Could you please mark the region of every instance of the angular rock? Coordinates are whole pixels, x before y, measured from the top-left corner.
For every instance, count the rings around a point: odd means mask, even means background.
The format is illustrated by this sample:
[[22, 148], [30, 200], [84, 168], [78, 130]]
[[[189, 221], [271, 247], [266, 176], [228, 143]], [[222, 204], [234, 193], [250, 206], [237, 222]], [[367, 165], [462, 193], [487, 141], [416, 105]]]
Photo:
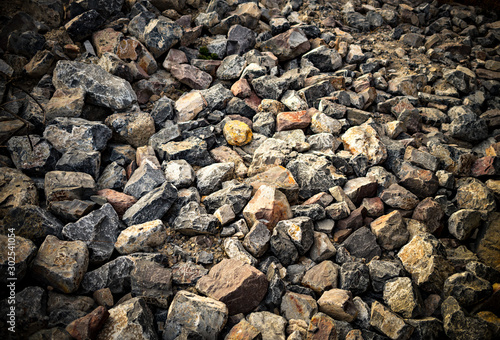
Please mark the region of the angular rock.
[[326, 234], [326, 233], [314, 231], [314, 241], [312, 246], [310, 250], [309, 257], [315, 262], [321, 262], [328, 259], [332, 257], [336, 254], [336, 249]]
[[393, 279], [403, 275], [403, 267], [398, 263], [391, 261], [375, 260], [371, 260], [368, 264], [369, 271], [373, 289], [376, 292], [382, 292], [384, 288], [385, 283]]
[[233, 80], [238, 79], [246, 66], [246, 62], [244, 58], [236, 54], [228, 56], [223, 60], [216, 73], [218, 79], [225, 80]]
[[101, 162], [101, 154], [97, 151], [68, 150], [69, 151], [65, 152], [57, 162], [55, 166], [55, 170], [61, 171], [76, 172], [88, 173], [95, 179], [99, 178], [99, 174]]
[[409, 339], [413, 331], [413, 327], [408, 324], [400, 317], [393, 313], [386, 307], [382, 304], [377, 301], [372, 303], [370, 319], [370, 325], [392, 339]]
[[311, 122], [311, 117], [307, 111], [299, 111], [295, 112], [282, 112], [277, 115], [276, 120], [276, 131], [291, 130], [298, 129], [307, 128]]
[[78, 288], [88, 267], [89, 261], [89, 253], [84, 242], [78, 241], [68, 242], [70, 241], [60, 241], [56, 236], [48, 235], [41, 246], [33, 263], [33, 273], [42, 281], [67, 294], [75, 292]]
[[241, 261], [233, 259], [225, 259], [211, 269], [208, 275], [201, 278], [196, 285], [196, 289], [206, 295], [222, 302], [227, 306], [229, 315], [234, 315], [240, 313], [247, 313], [253, 310], [262, 300], [267, 292], [268, 282], [264, 274], [251, 266]]
[[397, 313], [407, 319], [417, 318], [422, 312], [423, 302], [417, 289], [412, 282], [410, 278], [406, 277], [399, 277], [389, 281], [385, 284], [383, 292], [384, 296], [384, 301], [394, 313]]
[[386, 189], [381, 193], [380, 197], [384, 203], [396, 209], [411, 210], [415, 208], [418, 205], [419, 201], [417, 196], [406, 189], [396, 183], [392, 184]]
[[440, 185], [436, 176], [432, 171], [423, 169], [413, 166], [404, 161], [398, 173], [400, 180], [399, 184], [406, 188], [421, 198], [429, 197], [434, 195]]
[[469, 317], [461, 307], [454, 297], [449, 296], [442, 304], [441, 307], [441, 313], [443, 316], [443, 324], [446, 335], [451, 338], [458, 339], [469, 339], [476, 338], [487, 339], [491, 337], [491, 334], [487, 324], [484, 320], [473, 317]]
[[156, 220], [129, 227], [121, 232], [118, 236], [114, 246], [117, 251], [121, 254], [130, 254], [136, 252], [149, 252], [153, 250], [153, 248], [163, 244], [166, 238], [166, 232], [165, 227], [161, 221], [162, 220]]
[[127, 209], [138, 201], [132, 196], [128, 195], [109, 189], [102, 189], [97, 192], [97, 195], [101, 196], [106, 199], [107, 202], [110, 203], [120, 218], [121, 218]]
[[66, 330], [73, 338], [78, 339], [95, 338], [109, 317], [109, 313], [105, 307], [99, 305], [95, 310], [83, 317], [73, 321], [66, 328]]
[[338, 287], [339, 266], [331, 261], [325, 260], [309, 269], [304, 275], [301, 281], [301, 284], [306, 287], [310, 288], [319, 295], [326, 291]]
[[494, 199], [494, 196], [490, 190], [480, 181], [471, 177], [458, 180], [456, 184], [457, 188], [456, 201], [457, 199], [457, 205], [459, 209], [464, 209], [485, 210], [490, 212], [496, 210], [496, 203]]
[[247, 251], [257, 258], [262, 256], [268, 250], [269, 246], [270, 237], [271, 235], [266, 225], [257, 221], [251, 228], [249, 232], [245, 236], [243, 243], [243, 245]]
[[105, 119], [105, 124], [113, 130], [115, 137], [130, 144], [136, 148], [142, 146], [147, 145], [149, 139], [155, 132], [155, 127], [153, 118], [149, 114], [142, 112], [135, 112], [133, 113], [118, 113], [112, 115]]
[[75, 241], [82, 241], [87, 245], [90, 257], [89, 256], [90, 263], [100, 263], [109, 260], [114, 249], [114, 245], [120, 232], [122, 225], [117, 214], [111, 205], [107, 203], [98, 210], [92, 212], [74, 223], [70, 223], [65, 226], [62, 231], [62, 235], [67, 239]]
[[169, 306], [168, 302], [173, 294], [172, 283], [172, 270], [155, 261], [155, 258], [143, 258], [139, 257], [134, 260], [134, 267], [130, 274], [130, 279], [131, 293], [133, 297], [139, 297], [149, 304], [165, 309]]
[[379, 246], [376, 241], [376, 237], [369, 229], [365, 227], [361, 227], [350, 235], [343, 243], [342, 241], [342, 246], [346, 248], [352, 256], [359, 258], [364, 258], [369, 262], [373, 257], [381, 255], [381, 250]]
[[369, 269], [366, 265], [362, 263], [352, 262], [347, 262], [342, 265], [340, 269], [340, 273], [339, 288], [350, 291], [353, 295], [358, 295], [362, 294], [367, 291], [370, 283]]
[[387, 157], [387, 151], [385, 146], [379, 139], [376, 130], [367, 125], [365, 126], [362, 125], [349, 128], [341, 137], [346, 149], [350, 151], [352, 154], [356, 155], [361, 153], [367, 155], [370, 164], [375, 165], [383, 163]]
[[338, 69], [342, 66], [342, 58], [335, 49], [331, 49], [326, 46], [320, 46], [308, 52], [302, 56], [302, 59], [308, 60], [310, 62], [317, 68], [322, 72], [330, 72], [334, 71]]
[[182, 207], [177, 218], [173, 221], [173, 228], [185, 235], [208, 234], [214, 235], [220, 232], [221, 226], [219, 220], [215, 216], [205, 213], [204, 209], [196, 202], [190, 202]]
[[377, 238], [377, 241], [383, 249], [390, 250], [397, 249], [406, 244], [410, 236], [403, 221], [401, 214], [397, 210], [378, 218], [370, 224], [370, 228]]
[[285, 340], [285, 335], [286, 319], [281, 316], [265, 311], [261, 312], [255, 312], [248, 315], [247, 320], [249, 323], [260, 331], [263, 339], [268, 339]]
[[285, 61], [293, 59], [306, 52], [310, 49], [310, 44], [306, 36], [303, 31], [299, 28], [293, 28], [285, 32], [277, 35], [266, 41], [261, 43], [260, 47], [262, 51], [269, 51], [273, 53], [281, 61]]
[[316, 340], [325, 339], [332, 340], [337, 339], [338, 333], [336, 323], [334, 319], [323, 313], [319, 312], [311, 318], [307, 332], [307, 340]]
[[196, 178], [195, 173], [193, 169], [189, 163], [182, 159], [180, 160], [174, 160], [163, 164], [162, 167], [163, 168], [166, 180], [174, 185], [178, 189], [189, 187], [193, 184]]
[[116, 294], [130, 292], [130, 276], [135, 264], [130, 256], [121, 256], [92, 271], [86, 272], [80, 286], [80, 291], [83, 293], [93, 292], [105, 288], [109, 288], [111, 292]]
[[478, 277], [470, 272], [467, 271], [454, 274], [447, 278], [443, 287], [443, 293], [445, 297], [453, 296], [461, 306], [466, 307], [474, 305], [490, 296], [493, 290], [490, 284], [487, 280]]
[[170, 142], [160, 145], [156, 151], [157, 151], [161, 159], [167, 161], [183, 159], [192, 165], [205, 166], [212, 164], [213, 160], [208, 151], [207, 147], [207, 143], [203, 140], [196, 137], [190, 137], [180, 142]]
[[248, 224], [251, 225], [258, 221], [264, 223], [271, 231], [279, 221], [288, 219], [292, 217], [292, 213], [287, 199], [285, 195], [274, 187], [266, 185], [261, 185], [253, 197], [248, 203], [243, 210], [243, 215]]
[[16, 136], [9, 139], [7, 146], [12, 158], [12, 160], [16, 168], [28, 174], [35, 175], [43, 175], [47, 172], [55, 169], [55, 166], [59, 156], [55, 148], [46, 140], [35, 135], [30, 135], [28, 141], [28, 138], [24, 136]]
[[[8, 284], [10, 278], [14, 277], [19, 280], [22, 280], [26, 274], [28, 267], [36, 256], [37, 248], [33, 242], [27, 239], [17, 235], [16, 236], [14, 241], [6, 235], [0, 235], [0, 247], [8, 251], [0, 253], [0, 268], [1, 282], [7, 284]], [[15, 255], [14, 264], [12, 264], [12, 257], [9, 257], [10, 250], [15, 249]]]
[[201, 70], [196, 67], [186, 64], [174, 64], [170, 71], [172, 75], [182, 83], [192, 88], [192, 89], [201, 90], [209, 88], [212, 81], [212, 77], [207, 73]]
[[175, 187], [167, 181], [159, 187], [146, 194], [142, 197], [123, 214], [123, 222], [128, 226], [139, 224], [158, 219], [161, 219], [170, 208], [177, 198], [177, 191]]
[[232, 327], [230, 331], [225, 338], [225, 340], [241, 340], [239, 339], [257, 340], [262, 339], [260, 331], [249, 323], [249, 322], [244, 319], [242, 319], [239, 323]]
[[315, 299], [308, 295], [294, 293], [292, 292], [288, 292], [283, 296], [280, 308], [281, 314], [288, 320], [296, 319], [303, 320], [307, 322], [311, 319], [311, 317], [317, 313], [318, 307]]
[[345, 321], [350, 322], [354, 321], [358, 313], [353, 303], [352, 298], [352, 294], [348, 291], [334, 288], [323, 293], [319, 300], [318, 298], [319, 311], [324, 313], [337, 320]]
[[115, 110], [127, 109], [137, 98], [129, 83], [121, 78], [111, 75], [99, 66], [93, 64], [89, 64], [73, 61], [66, 61], [62, 60], [57, 63], [54, 71], [53, 82], [56, 89], [63, 88], [82, 88], [86, 93], [87, 100], [92, 104], [109, 108]]
[[498, 256], [500, 252], [498, 246], [498, 235], [500, 235], [500, 224], [499, 217], [500, 217], [498, 213], [494, 213], [491, 219], [487, 225], [484, 231], [480, 233], [477, 242], [477, 246], [476, 251], [478, 256], [481, 261], [497, 270], [500, 270], [500, 264]]

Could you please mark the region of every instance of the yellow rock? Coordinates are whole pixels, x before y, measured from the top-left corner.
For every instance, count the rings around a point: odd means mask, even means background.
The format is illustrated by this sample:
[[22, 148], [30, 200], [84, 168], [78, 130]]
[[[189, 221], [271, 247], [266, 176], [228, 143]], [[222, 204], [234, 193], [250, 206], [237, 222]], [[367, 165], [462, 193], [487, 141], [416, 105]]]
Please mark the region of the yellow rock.
[[236, 146], [242, 146], [247, 144], [251, 142], [252, 138], [252, 131], [248, 125], [240, 121], [237, 120], [233, 120], [227, 123], [226, 123], [223, 130], [224, 136], [228, 144]]

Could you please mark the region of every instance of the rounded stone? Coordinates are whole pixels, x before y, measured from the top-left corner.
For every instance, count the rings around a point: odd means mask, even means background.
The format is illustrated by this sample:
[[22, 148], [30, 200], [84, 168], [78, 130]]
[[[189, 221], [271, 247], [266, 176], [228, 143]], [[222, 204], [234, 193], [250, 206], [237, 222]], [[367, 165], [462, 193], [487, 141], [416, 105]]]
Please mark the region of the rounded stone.
[[242, 122], [237, 120], [233, 120], [225, 124], [223, 131], [226, 141], [231, 145], [238, 146], [242, 146], [247, 144], [251, 142], [252, 138], [252, 132], [249, 126]]

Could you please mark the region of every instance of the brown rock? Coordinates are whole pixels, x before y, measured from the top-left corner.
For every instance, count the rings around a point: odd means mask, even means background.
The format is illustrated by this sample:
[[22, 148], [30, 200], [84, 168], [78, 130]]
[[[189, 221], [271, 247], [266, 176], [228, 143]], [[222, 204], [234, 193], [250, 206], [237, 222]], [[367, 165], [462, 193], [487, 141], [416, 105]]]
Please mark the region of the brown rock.
[[337, 288], [339, 271], [339, 266], [331, 261], [326, 260], [314, 266], [305, 273], [301, 281], [302, 285], [310, 288], [319, 294], [323, 293], [325, 291], [333, 288]]
[[221, 146], [210, 150], [210, 153], [216, 162], [223, 163], [229, 162], [233, 162], [235, 166], [234, 165], [235, 170], [234, 170], [237, 177], [245, 177], [247, 173], [248, 169], [245, 164], [241, 156], [234, 150], [227, 146]]
[[207, 103], [204, 97], [202, 96], [200, 91], [193, 91], [183, 94], [175, 103], [175, 108], [177, 112], [177, 122], [186, 122], [191, 120], [195, 118], [197, 114], [207, 107]]
[[249, 323], [249, 322], [244, 319], [242, 319], [239, 323], [234, 326], [224, 339], [225, 340], [262, 340], [262, 336], [260, 331]]
[[261, 112], [268, 112], [272, 113], [276, 116], [281, 112], [285, 111], [286, 108], [284, 104], [279, 101], [271, 99], [263, 99], [259, 105], [258, 107], [258, 111]]
[[307, 331], [307, 336], [306, 340], [338, 340], [338, 335], [334, 319], [323, 313], [319, 312], [312, 317], [309, 323], [309, 327]]
[[354, 204], [359, 205], [364, 198], [368, 197], [372, 197], [376, 195], [377, 191], [378, 185], [377, 181], [371, 178], [367, 177], [360, 177], [348, 180], [343, 189], [345, 193], [351, 200]]
[[212, 78], [216, 77], [217, 70], [220, 66], [222, 62], [221, 60], [211, 60], [197, 59], [193, 59], [191, 62], [192, 65], [205, 72], [209, 74]]
[[409, 339], [413, 331], [413, 327], [408, 324], [406, 324], [402, 318], [393, 313], [386, 307], [377, 301], [373, 301], [371, 309], [370, 324], [378, 330], [390, 338], [396, 340], [404, 340]]
[[298, 197], [299, 186], [293, 176], [291, 172], [287, 169], [281, 166], [276, 166], [266, 171], [256, 175], [246, 180], [246, 183], [251, 184], [255, 192], [263, 185], [275, 186], [279, 190], [284, 193], [290, 203], [293, 203], [297, 201]]
[[491, 218], [489, 223], [484, 232], [478, 239], [477, 254], [481, 261], [497, 270], [500, 270], [500, 213], [494, 213]]
[[492, 156], [488, 156], [477, 159], [471, 167], [471, 175], [475, 177], [486, 176], [492, 176], [500, 174], [500, 157]]
[[439, 187], [439, 182], [434, 172], [416, 167], [407, 162], [404, 161], [398, 174], [400, 180], [399, 184], [406, 188], [416, 195], [421, 198], [432, 196], [435, 194]]
[[306, 52], [310, 49], [310, 44], [306, 36], [303, 31], [299, 28], [293, 28], [283, 33], [279, 34], [268, 40], [262, 43], [260, 47], [262, 51], [269, 51], [273, 53], [280, 61], [284, 61], [293, 59], [302, 54]]
[[324, 313], [337, 320], [351, 322], [355, 320], [358, 312], [352, 300], [352, 295], [350, 291], [339, 289], [331, 289], [331, 290], [324, 292], [320, 299], [318, 300], [319, 310]]
[[232, 85], [231, 90], [234, 96], [241, 98], [245, 98], [249, 97], [252, 91], [248, 82], [245, 78], [244, 78], [237, 81]]
[[258, 306], [267, 293], [268, 281], [264, 274], [253, 267], [239, 260], [229, 259], [225, 259], [216, 265], [210, 270], [209, 274], [199, 279], [196, 288], [198, 291], [212, 298], [225, 303], [229, 311], [229, 315], [234, 315], [240, 313], [248, 313]]
[[98, 333], [101, 329], [109, 317], [109, 313], [105, 307], [99, 305], [95, 310], [83, 317], [75, 320], [66, 327], [66, 331], [75, 339], [80, 340], [95, 339]]
[[318, 310], [317, 304], [315, 299], [308, 295], [300, 294], [292, 292], [288, 292], [283, 296], [280, 308], [282, 316], [283, 316], [288, 320], [296, 319], [300, 319], [308, 322], [314, 314], [316, 314]]
[[110, 289], [106, 287], [98, 290], [93, 293], [93, 297], [97, 304], [104, 307], [109, 309], [110, 308], [114, 305], [114, 299]]
[[362, 206], [366, 209], [367, 213], [367, 216], [372, 217], [378, 217], [384, 214], [384, 205], [382, 201], [379, 197], [373, 197], [371, 198], [364, 198], [362, 202]]
[[121, 218], [127, 209], [137, 202], [137, 200], [135, 197], [110, 189], [102, 189], [97, 192], [97, 195], [104, 197], [112, 206], [117, 213], [120, 218]]
[[411, 210], [415, 208], [418, 205], [419, 201], [417, 196], [401, 186], [397, 184], [393, 184], [383, 191], [380, 197], [384, 203], [396, 209]]
[[0, 167], [0, 210], [17, 207], [25, 205], [38, 205], [38, 193], [34, 182], [29, 177], [25, 175], [19, 170], [5, 167]]
[[306, 128], [310, 125], [311, 121], [311, 117], [306, 110], [301, 111], [291, 112], [282, 112], [277, 115], [276, 124], [276, 131], [280, 131]]
[[415, 209], [411, 218], [422, 222], [427, 226], [427, 230], [429, 233], [433, 233], [441, 229], [442, 225], [441, 221], [445, 214], [444, 213], [442, 206], [431, 197], [428, 197], [419, 203]]
[[337, 224], [337, 228], [342, 230], [343, 229], [347, 229], [356, 230], [360, 228], [364, 225], [364, 219], [366, 216], [366, 209], [362, 206], [352, 211], [348, 218], [346, 218], [338, 221]]
[[282, 220], [286, 220], [292, 218], [293, 216], [290, 206], [286, 197], [282, 192], [278, 190], [273, 186], [261, 185], [252, 198], [243, 210], [243, 215], [248, 225], [252, 225], [258, 221], [264, 223], [271, 231], [277, 223]]
[[[116, 53], [118, 49], [118, 45], [122, 45], [120, 41], [124, 34], [116, 31], [111, 28], [107, 28], [100, 31], [95, 32], [92, 37], [93, 46], [94, 46], [98, 57], [101, 57], [105, 52]], [[119, 55], [120, 59], [125, 59], [123, 58]]]
[[210, 85], [212, 81], [212, 77], [207, 73], [195, 67], [188, 64], [173, 64], [170, 71], [172, 75], [182, 83], [194, 89], [199, 90], [207, 89]]
[[399, 211], [394, 211], [378, 218], [370, 224], [370, 228], [377, 238], [377, 243], [386, 250], [391, 250], [399, 248], [408, 242], [409, 234], [407, 230], [402, 217]]
[[68, 88], [62, 89], [62, 88], [56, 90], [53, 95], [46, 107], [46, 116], [47, 122], [57, 117], [78, 117], [81, 115], [84, 104], [85, 96], [85, 91], [81, 88]]

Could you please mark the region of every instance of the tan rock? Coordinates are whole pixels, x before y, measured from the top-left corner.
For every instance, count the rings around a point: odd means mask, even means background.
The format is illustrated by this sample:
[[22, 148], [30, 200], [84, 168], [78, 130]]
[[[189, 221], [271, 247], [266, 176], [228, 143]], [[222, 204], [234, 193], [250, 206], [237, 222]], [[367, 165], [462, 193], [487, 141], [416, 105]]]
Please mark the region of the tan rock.
[[333, 288], [337, 288], [339, 271], [339, 266], [331, 261], [326, 260], [314, 266], [306, 272], [302, 279], [301, 284], [306, 287], [308, 287], [315, 291], [316, 293], [320, 294], [327, 290], [329, 290]]
[[252, 91], [248, 81], [244, 78], [237, 81], [231, 86], [231, 90], [234, 96], [241, 98], [245, 98], [249, 97]]
[[262, 185], [256, 192], [253, 198], [251, 199], [243, 210], [243, 215], [248, 225], [252, 225], [258, 221], [264, 223], [271, 231], [279, 221], [292, 218], [292, 212], [286, 196], [274, 186]]
[[354, 155], [363, 154], [367, 156], [370, 164], [375, 165], [383, 163], [387, 157], [387, 151], [385, 146], [379, 139], [376, 130], [368, 125], [362, 125], [349, 128], [341, 137], [345, 147], [348, 150]]
[[402, 217], [399, 211], [396, 210], [386, 215], [384, 215], [378, 218], [370, 224], [370, 228], [377, 238], [377, 243], [383, 248], [387, 250], [391, 250], [399, 248], [408, 242], [409, 234], [407, 230]]
[[297, 201], [298, 197], [299, 186], [295, 180], [293, 176], [289, 170], [281, 166], [277, 166], [269, 169], [244, 181], [252, 186], [255, 193], [262, 185], [267, 185], [274, 186], [282, 192], [284, 193], [288, 200], [292, 204]]
[[333, 319], [350, 322], [354, 321], [358, 313], [352, 299], [352, 294], [350, 291], [339, 289], [331, 289], [331, 290], [324, 292], [320, 299], [317, 301], [319, 306], [319, 310], [333, 318]]
[[121, 232], [115, 243], [116, 250], [121, 254], [130, 254], [136, 252], [149, 252], [153, 250], [153, 248], [163, 244], [166, 238], [166, 231], [162, 221], [160, 219], [151, 221], [136, 225], [131, 226]]
[[249, 126], [243, 122], [238, 120], [233, 120], [226, 123], [223, 130], [224, 136], [228, 144], [236, 146], [242, 146], [247, 144], [251, 142], [252, 138], [252, 132]]
[[405, 323], [403, 319], [390, 311], [389, 309], [377, 301], [373, 301], [371, 311], [370, 325], [371, 325], [390, 338], [396, 340], [404, 340], [409, 339], [413, 331], [413, 327]]
[[200, 91], [193, 91], [183, 94], [175, 103], [175, 108], [177, 112], [177, 122], [186, 122], [196, 118], [197, 114], [207, 107], [207, 103], [204, 97], [202, 96]]

